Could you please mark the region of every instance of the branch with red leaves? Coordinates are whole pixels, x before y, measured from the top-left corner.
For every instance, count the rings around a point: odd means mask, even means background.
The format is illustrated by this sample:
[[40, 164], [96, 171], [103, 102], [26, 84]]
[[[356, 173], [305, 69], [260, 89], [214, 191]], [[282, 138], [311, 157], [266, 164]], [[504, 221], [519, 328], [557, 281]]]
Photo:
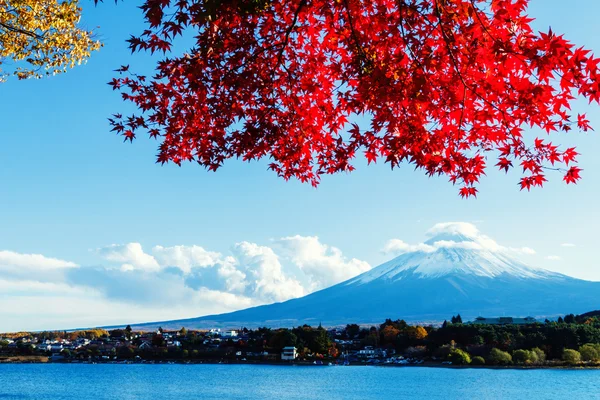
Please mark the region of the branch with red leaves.
[[[459, 194], [464, 197], [477, 196], [477, 185], [491, 159], [501, 171], [522, 166], [521, 190], [544, 185], [546, 169], [562, 171], [565, 183], [575, 183], [581, 178], [574, 147], [565, 149], [537, 136], [570, 131], [574, 126], [585, 132], [592, 129], [586, 115], [571, 115], [571, 103], [579, 96], [597, 104], [600, 100], [599, 58], [552, 32], [538, 33], [531, 29], [526, 0], [296, 0], [281, 2], [267, 0], [145, 0], [142, 6], [148, 29], [129, 40], [130, 50], [163, 53], [152, 78], [132, 74], [124, 67], [110, 85], [140, 109], [140, 114], [127, 117], [118, 114], [110, 120], [113, 130], [132, 141], [141, 130], [160, 141], [158, 163], [193, 161], [215, 171], [229, 158], [270, 159], [269, 167], [285, 179], [294, 178], [317, 185], [322, 175], [354, 170], [353, 162], [362, 152], [369, 163], [382, 159], [393, 168], [410, 162], [430, 175], [446, 175], [453, 184], [460, 185]], [[195, 46], [182, 56], [171, 52], [175, 39], [193, 33]], [[371, 124], [366, 130], [347, 121], [360, 114]]]

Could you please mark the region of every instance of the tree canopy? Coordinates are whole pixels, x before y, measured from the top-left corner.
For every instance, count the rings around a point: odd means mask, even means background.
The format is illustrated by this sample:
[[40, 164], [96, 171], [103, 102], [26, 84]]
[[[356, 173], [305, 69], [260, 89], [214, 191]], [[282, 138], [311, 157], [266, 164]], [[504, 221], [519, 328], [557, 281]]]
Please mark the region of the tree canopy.
[[[289, 0], [145, 0], [142, 5], [147, 29], [128, 40], [131, 51], [166, 53], [157, 63], [153, 77], [140, 76], [123, 65], [110, 85], [141, 111], [135, 115], [112, 117], [113, 130], [132, 141], [140, 131], [160, 140], [158, 163], [193, 161], [215, 171], [230, 157], [247, 161], [269, 157], [269, 168], [285, 179], [294, 178], [317, 185], [322, 175], [353, 170], [356, 156], [363, 153], [369, 163], [382, 160], [394, 168], [408, 162], [430, 175], [446, 175], [452, 183], [459, 185], [461, 196], [475, 196], [477, 184], [491, 162], [501, 170], [522, 166], [521, 190], [544, 185], [547, 168], [562, 171], [565, 183], [577, 182], [581, 169], [575, 164], [576, 150], [552, 144], [545, 136], [553, 132], [591, 129], [585, 114], [572, 115], [570, 106], [577, 96], [598, 103], [600, 96], [599, 59], [552, 31], [534, 32], [527, 12], [528, 0]], [[176, 38], [193, 35], [194, 43], [186, 54], [172, 52]], [[365, 116], [369, 126], [357, 123], [357, 116]]]
[[100, 49], [101, 43], [93, 38], [93, 32], [78, 27], [81, 16], [81, 10], [76, 0], [0, 0], [0, 81], [12, 75], [20, 79], [37, 78], [58, 73], [64, 72], [69, 68], [82, 63], [90, 56], [91, 52]]

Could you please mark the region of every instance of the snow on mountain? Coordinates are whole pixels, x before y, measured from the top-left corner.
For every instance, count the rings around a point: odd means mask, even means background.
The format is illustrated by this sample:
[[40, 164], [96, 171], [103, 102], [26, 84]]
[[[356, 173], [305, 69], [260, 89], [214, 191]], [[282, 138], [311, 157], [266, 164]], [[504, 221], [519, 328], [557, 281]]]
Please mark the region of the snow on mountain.
[[417, 250], [407, 252], [351, 280], [347, 284], [365, 283], [378, 279], [398, 280], [407, 277], [400, 272], [409, 271], [423, 278], [433, 278], [453, 274], [464, 274], [491, 278], [504, 274], [521, 278], [538, 278], [543, 279], [557, 276], [557, 274], [541, 269], [528, 266], [515, 258], [508, 249], [499, 246], [496, 242], [489, 238], [469, 229], [469, 233], [458, 231], [456, 226], [450, 224], [449, 230], [440, 232], [421, 245], [413, 246]]
[[500, 315], [545, 317], [568, 313], [580, 313], [600, 308], [600, 282], [590, 282], [529, 266], [518, 260], [519, 254], [532, 254], [532, 249], [505, 247], [479, 232], [473, 225], [462, 223], [448, 223], [435, 225], [428, 233], [428, 240], [414, 246], [399, 240], [390, 241], [385, 250], [400, 253], [397, 257], [349, 280], [300, 298], [278, 303], [251, 308], [230, 313], [183, 320], [137, 325], [139, 327], [169, 326], [195, 328], [219, 326], [224, 327], [255, 326], [289, 326], [307, 323], [333, 325], [352, 323], [376, 323], [388, 318], [403, 318], [410, 321], [441, 321], [459, 313], [469, 319], [479, 315], [492, 316]]

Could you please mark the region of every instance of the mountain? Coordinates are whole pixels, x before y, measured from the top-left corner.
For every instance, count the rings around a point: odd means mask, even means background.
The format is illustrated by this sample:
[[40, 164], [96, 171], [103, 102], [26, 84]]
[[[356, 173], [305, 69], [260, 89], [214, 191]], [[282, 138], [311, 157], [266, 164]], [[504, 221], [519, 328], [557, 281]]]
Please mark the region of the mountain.
[[438, 233], [426, 242], [371, 270], [344, 282], [297, 299], [224, 314], [181, 320], [134, 325], [139, 328], [175, 327], [185, 326], [191, 328], [223, 327], [290, 326], [302, 324], [322, 324], [330, 326], [351, 323], [379, 323], [388, 318], [419, 322], [440, 322], [460, 312], [465, 320], [479, 316], [532, 316], [540, 318], [551, 317], [567, 313], [580, 313], [600, 308], [600, 283], [582, 280], [526, 265], [515, 258], [512, 251], [499, 246], [492, 240], [478, 233], [451, 230]]

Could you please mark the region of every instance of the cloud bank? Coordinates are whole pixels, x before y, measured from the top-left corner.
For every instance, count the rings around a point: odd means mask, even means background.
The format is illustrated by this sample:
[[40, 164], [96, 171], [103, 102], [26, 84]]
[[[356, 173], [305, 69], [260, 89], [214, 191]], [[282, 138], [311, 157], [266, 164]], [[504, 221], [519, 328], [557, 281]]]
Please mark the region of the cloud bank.
[[5, 311], [0, 322], [0, 331], [87, 327], [100, 325], [183, 318], [230, 311], [268, 303], [279, 302], [302, 296], [352, 277], [371, 268], [367, 262], [353, 258], [346, 258], [339, 248], [322, 243], [318, 237], [296, 235], [273, 240], [268, 246], [245, 241], [233, 244], [226, 254], [206, 249], [198, 245], [161, 246], [145, 247], [136, 242], [109, 245], [93, 250], [100, 266], [81, 266], [76, 263], [36, 254], [23, 254], [10, 251], [0, 251], [0, 308], [17, 311]]

